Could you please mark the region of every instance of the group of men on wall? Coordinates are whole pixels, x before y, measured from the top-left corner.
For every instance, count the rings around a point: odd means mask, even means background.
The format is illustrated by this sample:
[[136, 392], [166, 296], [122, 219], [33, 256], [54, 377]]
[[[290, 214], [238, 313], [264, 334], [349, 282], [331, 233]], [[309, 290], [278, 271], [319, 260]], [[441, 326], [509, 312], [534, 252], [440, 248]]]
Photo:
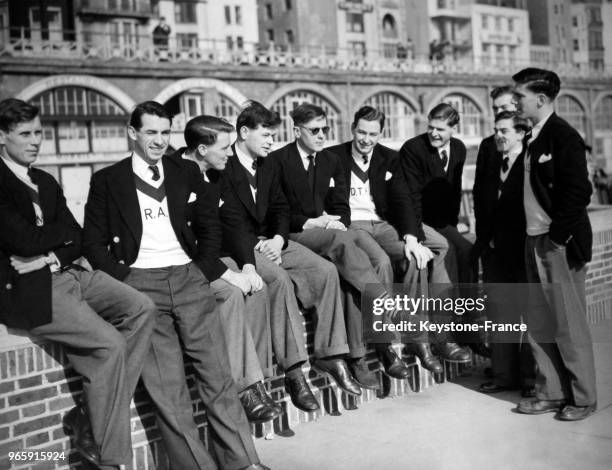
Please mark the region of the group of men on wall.
[[[474, 192], [477, 240], [473, 246], [457, 229], [466, 147], [453, 136], [460, 116], [449, 104], [439, 104], [428, 113], [428, 131], [407, 141], [398, 153], [378, 143], [386, 122], [383, 112], [365, 105], [354, 114], [351, 141], [324, 149], [329, 128], [323, 108], [304, 102], [291, 111], [296, 141], [272, 152], [279, 115], [253, 100], [242, 109], [235, 127], [217, 116], [198, 116], [187, 123], [184, 133], [186, 146], [167, 156], [172, 117], [161, 104], [150, 101], [135, 106], [127, 131], [135, 149], [127, 158], [92, 175], [83, 230], [70, 214], [60, 187], [51, 176], [33, 167], [43, 136], [37, 108], [13, 98], [0, 102], [0, 288], [0, 318], [4, 324], [65, 345], [72, 366], [83, 376], [83, 401], [64, 418], [80, 453], [101, 468], [117, 468], [131, 461], [129, 404], [139, 376], [156, 407], [158, 426], [172, 466], [183, 469], [262, 469], [247, 424], [273, 420], [285, 410], [269, 396], [262, 379], [272, 374], [272, 353], [284, 374], [286, 390], [296, 408], [312, 413], [320, 406], [301, 368], [308, 361], [301, 308], [314, 312], [314, 368], [331, 378], [347, 394], [359, 396], [362, 388], [379, 388], [379, 380], [367, 361], [360, 301], [369, 284], [377, 298], [390, 298], [393, 281], [412, 282], [414, 272], [428, 272], [431, 284], [474, 283], [473, 257], [482, 258], [484, 282], [530, 284], [530, 302], [525, 311], [530, 339], [509, 344], [491, 341], [492, 379], [479, 388], [489, 394], [522, 386], [524, 398], [517, 411], [531, 415], [555, 410], [562, 420], [583, 419], [595, 410], [596, 402], [592, 346], [586, 321], [584, 283], [592, 236], [586, 210], [590, 194], [583, 141], [579, 134], [552, 111], [561, 83], [554, 72], [527, 68], [514, 76], [515, 87], [497, 87], [492, 94], [496, 134], [484, 140], [479, 151]], [[426, 369], [440, 374], [443, 361], [470, 362], [472, 353], [448, 334], [434, 337], [418, 333], [407, 345]], [[207, 410], [213, 455], [204, 447], [195, 424], [183, 362], [183, 353], [192, 361], [197, 390]], [[404, 380], [411, 372], [391, 343], [375, 345], [386, 374]], [[73, 263], [83, 255], [95, 270], [91, 271]], [[470, 348], [485, 355], [487, 347], [471, 339]], [[550, 323], [557, 325], [553, 340], [547, 337]], [[562, 282], [562, 291], [549, 287]]]

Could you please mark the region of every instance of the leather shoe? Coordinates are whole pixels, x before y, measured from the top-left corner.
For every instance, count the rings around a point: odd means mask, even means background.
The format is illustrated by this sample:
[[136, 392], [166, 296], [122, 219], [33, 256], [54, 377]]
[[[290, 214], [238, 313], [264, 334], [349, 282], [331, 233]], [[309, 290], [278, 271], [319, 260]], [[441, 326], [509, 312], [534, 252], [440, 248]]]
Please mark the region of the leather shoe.
[[364, 357], [357, 359], [351, 359], [348, 364], [349, 369], [356, 383], [363, 388], [375, 390], [380, 388], [380, 384], [375, 372], [370, 370]]
[[478, 342], [476, 343], [469, 343], [468, 345], [474, 354], [476, 354], [482, 357], [489, 358], [491, 357], [491, 349], [483, 343], [482, 342]]
[[319, 410], [320, 406], [312, 392], [303, 374], [301, 374], [297, 377], [285, 377], [285, 390], [289, 393], [292, 403], [299, 409], [306, 412], [313, 412]]
[[257, 424], [272, 420], [280, 414], [276, 408], [266, 405], [260, 397], [255, 385], [251, 385], [240, 394], [240, 400], [246, 415], [249, 422]]
[[353, 378], [347, 367], [347, 365], [343, 359], [335, 358], [331, 359], [319, 359], [314, 362], [313, 365], [319, 372], [329, 375], [343, 391], [349, 394], [357, 396], [361, 395], [361, 391], [357, 382]]
[[431, 372], [438, 374], [443, 372], [443, 367], [437, 357], [432, 353], [431, 348], [429, 343], [418, 343], [413, 345], [410, 349], [419, 359], [422, 366], [423, 367]]
[[75, 448], [86, 460], [96, 465], [100, 466], [100, 455], [98, 447], [93, 437], [90, 422], [83, 406], [78, 405], [67, 413], [64, 418], [64, 424], [68, 432], [72, 435]]
[[407, 365], [402, 360], [391, 346], [388, 346], [379, 352], [380, 357], [385, 373], [389, 376], [396, 379], [402, 380], [411, 376], [411, 372]]
[[254, 384], [257, 392], [260, 398], [265, 405], [272, 408], [276, 409], [280, 416], [284, 411], [282, 405], [274, 401], [268, 393], [263, 382], [260, 381]]
[[523, 386], [521, 390], [521, 396], [524, 398], [535, 398], [536, 396], [536, 390], [534, 386]]
[[270, 468], [260, 463], [256, 464], [252, 464], [240, 470], [271, 470]]
[[478, 391], [482, 393], [493, 394], [511, 390], [515, 389], [515, 387], [504, 386], [496, 384], [493, 382], [487, 382], [480, 385]]
[[558, 419], [564, 421], [576, 421], [581, 420], [586, 418], [596, 411], [596, 404], [592, 405], [584, 406], [566, 405], [561, 411], [558, 416]]
[[471, 362], [472, 357], [469, 351], [465, 349], [460, 347], [457, 343], [450, 342], [448, 343], [438, 344], [436, 348], [438, 355], [443, 359], [450, 362], [463, 363], [467, 363]]
[[535, 400], [523, 400], [518, 404], [517, 411], [524, 414], [529, 414], [534, 415], [541, 414], [549, 412], [558, 412], [563, 406], [564, 408], [566, 402], [563, 400], [541, 400], [537, 399]]

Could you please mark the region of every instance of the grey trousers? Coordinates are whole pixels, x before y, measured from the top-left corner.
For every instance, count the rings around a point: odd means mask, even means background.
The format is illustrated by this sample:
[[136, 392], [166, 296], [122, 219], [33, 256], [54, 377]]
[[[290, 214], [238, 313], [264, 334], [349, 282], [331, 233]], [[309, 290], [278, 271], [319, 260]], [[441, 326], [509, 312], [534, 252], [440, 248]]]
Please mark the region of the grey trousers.
[[302, 316], [299, 310], [298, 298], [304, 308], [315, 308], [316, 324], [314, 338], [314, 354], [318, 358], [347, 353], [348, 349], [346, 332], [341, 299], [338, 274], [334, 265], [300, 244], [289, 240], [287, 247], [281, 252], [282, 264], [278, 265], [259, 252], [254, 252], [258, 271], [268, 286], [270, 295], [272, 340], [275, 354], [279, 366], [284, 370], [294, 365], [308, 360]]
[[567, 262], [565, 247], [553, 249], [547, 234], [536, 236], [528, 236], [526, 242], [526, 265], [527, 279], [530, 284], [527, 318], [529, 338], [536, 364], [536, 397], [545, 400], [557, 400], [564, 399], [577, 406], [586, 406], [595, 404], [597, 400], [594, 361], [592, 341], [586, 315], [586, 300], [585, 289], [586, 265], [580, 269], [570, 269]]
[[[264, 376], [272, 376], [272, 353], [270, 333], [270, 308], [267, 286], [258, 292], [244, 296], [239, 288], [232, 285], [222, 279], [218, 279], [209, 284], [216, 298], [226, 343], [232, 376], [239, 391], [259, 381], [263, 381]], [[221, 259], [231, 270], [238, 271], [238, 267], [230, 257]]]
[[[221, 322], [214, 295], [205, 277], [194, 263], [181, 266], [151, 269], [132, 269], [125, 282], [148, 295], [156, 304], [158, 311], [151, 347], [142, 374], [142, 379], [157, 409], [157, 423], [173, 469], [181, 470], [221, 469], [237, 470], [259, 461], [250, 432], [250, 428], [237, 394], [237, 388], [231, 377], [230, 366]], [[209, 454], [200, 438], [195, 421], [184, 370], [183, 353], [191, 359], [195, 372], [197, 389], [206, 409], [216, 461]]]
[[130, 419], [130, 402], [149, 349], [156, 311], [153, 302], [145, 295], [101, 271], [82, 271], [75, 268], [52, 275], [52, 322], [32, 329], [30, 333], [65, 345], [68, 359], [76, 371], [83, 376], [83, 389], [94, 438], [100, 449], [102, 465], [130, 464], [132, 453]]
[[449, 244], [445, 237], [433, 228], [423, 223], [422, 225], [425, 236], [425, 240], [423, 240], [422, 244], [431, 250], [435, 254], [429, 273], [430, 282], [434, 284], [450, 284], [450, 278], [446, 266], [446, 259], [449, 249]]

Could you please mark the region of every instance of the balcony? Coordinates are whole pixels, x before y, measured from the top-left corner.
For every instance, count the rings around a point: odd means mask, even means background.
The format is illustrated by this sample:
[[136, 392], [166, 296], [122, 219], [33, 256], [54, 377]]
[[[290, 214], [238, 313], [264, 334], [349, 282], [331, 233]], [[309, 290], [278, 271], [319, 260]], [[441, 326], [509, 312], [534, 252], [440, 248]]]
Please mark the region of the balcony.
[[132, 18], [144, 20], [154, 17], [150, 2], [146, 0], [82, 0], [77, 3], [76, 14], [82, 17], [113, 17]]

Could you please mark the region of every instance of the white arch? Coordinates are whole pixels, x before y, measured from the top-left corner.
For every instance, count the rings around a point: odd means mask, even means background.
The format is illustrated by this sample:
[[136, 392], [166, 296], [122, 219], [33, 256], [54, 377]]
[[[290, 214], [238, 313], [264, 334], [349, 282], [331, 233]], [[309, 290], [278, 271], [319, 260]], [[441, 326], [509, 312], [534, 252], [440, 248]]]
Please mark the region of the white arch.
[[28, 101], [48, 90], [60, 87], [69, 86], [74, 86], [92, 89], [105, 95], [122, 107], [124, 111], [129, 112], [133, 109], [136, 104], [133, 99], [117, 86], [103, 79], [89, 75], [52, 75], [36, 82], [23, 89], [16, 97], [21, 100]]
[[208, 78], [188, 78], [177, 81], [163, 89], [153, 100], [158, 102], [164, 104], [177, 95], [185, 91], [198, 88], [213, 88], [228, 98], [240, 108], [249, 99], [235, 88], [220, 80]]
[[357, 102], [359, 104], [356, 109], [358, 109], [364, 105], [367, 100], [378, 94], [383, 93], [394, 94], [398, 96], [409, 104], [413, 109], [415, 115], [420, 115], [420, 107], [417, 100], [413, 97], [405, 92], [399, 87], [380, 85], [368, 90], [367, 93], [364, 93]]
[[599, 93], [595, 99], [592, 104], [592, 108], [593, 112], [595, 112], [603, 99], [607, 97], [612, 97], [612, 91], [603, 91]]
[[427, 112], [434, 106], [442, 102], [443, 98], [447, 97], [449, 95], [462, 95], [471, 100], [478, 107], [480, 112], [484, 113], [487, 108], [478, 97], [471, 92], [466, 90], [462, 88], [449, 88], [443, 90], [436, 95], [429, 102], [426, 112]]
[[559, 100], [559, 98], [566, 96], [573, 99], [578, 103], [582, 110], [585, 115], [587, 114], [587, 110], [589, 109], [587, 105], [579, 94], [570, 90], [564, 90], [559, 93], [559, 94], [556, 99]]
[[315, 84], [303, 83], [292, 83], [294, 84], [286, 85], [274, 91], [270, 97], [265, 102], [266, 107], [270, 108], [277, 101], [284, 96], [292, 92], [299, 91], [309, 91], [322, 97], [330, 103], [335, 109], [338, 114], [341, 114], [343, 109], [341, 104], [332, 93], [323, 87]]

